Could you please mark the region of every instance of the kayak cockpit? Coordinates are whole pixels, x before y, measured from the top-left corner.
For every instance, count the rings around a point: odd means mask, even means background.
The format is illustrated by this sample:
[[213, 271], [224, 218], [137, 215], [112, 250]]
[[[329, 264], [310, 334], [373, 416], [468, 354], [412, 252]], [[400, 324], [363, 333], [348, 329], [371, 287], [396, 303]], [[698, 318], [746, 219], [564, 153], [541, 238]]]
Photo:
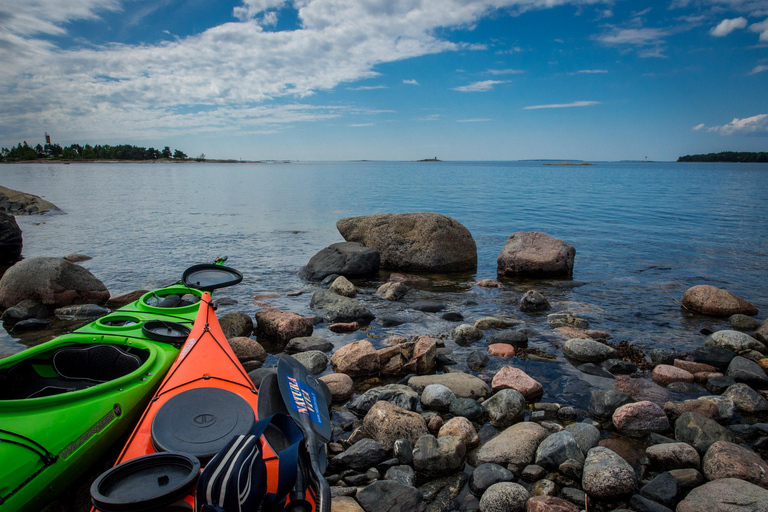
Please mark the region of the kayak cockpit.
[[17, 400], [38, 398], [72, 392], [89, 388], [95, 385], [115, 380], [137, 371], [148, 359], [150, 354], [148, 350], [130, 346], [100, 343], [96, 344], [72, 343], [61, 345], [23, 360], [14, 365], [0, 369], [0, 400]]

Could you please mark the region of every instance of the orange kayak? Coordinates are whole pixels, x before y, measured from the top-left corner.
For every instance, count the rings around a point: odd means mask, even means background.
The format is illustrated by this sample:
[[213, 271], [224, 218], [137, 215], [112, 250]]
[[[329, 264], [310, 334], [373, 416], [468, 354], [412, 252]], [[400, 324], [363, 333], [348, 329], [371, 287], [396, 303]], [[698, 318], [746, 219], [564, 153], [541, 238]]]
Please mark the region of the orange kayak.
[[[200, 459], [201, 468], [235, 436], [248, 434], [257, 420], [258, 392], [226, 340], [215, 314], [210, 294], [206, 292], [201, 298], [199, 311], [189, 336], [117, 460], [116, 465], [147, 455], [160, 452], [186, 453]], [[279, 459], [263, 435], [260, 440], [267, 471], [267, 492], [277, 492]], [[193, 487], [186, 497], [174, 504], [173, 510], [195, 510], [195, 491]], [[314, 492], [308, 488], [306, 499], [314, 509]]]

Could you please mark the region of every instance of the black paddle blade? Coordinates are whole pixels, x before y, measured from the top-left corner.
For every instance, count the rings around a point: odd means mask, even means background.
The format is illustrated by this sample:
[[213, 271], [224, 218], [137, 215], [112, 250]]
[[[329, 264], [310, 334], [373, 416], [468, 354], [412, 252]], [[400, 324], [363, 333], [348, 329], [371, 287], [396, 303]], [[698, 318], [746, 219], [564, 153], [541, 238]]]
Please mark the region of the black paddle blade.
[[288, 409], [292, 418], [301, 426], [309, 424], [321, 442], [326, 443], [330, 441], [331, 435], [331, 424], [328, 405], [322, 384], [300, 363], [292, 357], [283, 355], [278, 359], [277, 372], [280, 391], [284, 402]]

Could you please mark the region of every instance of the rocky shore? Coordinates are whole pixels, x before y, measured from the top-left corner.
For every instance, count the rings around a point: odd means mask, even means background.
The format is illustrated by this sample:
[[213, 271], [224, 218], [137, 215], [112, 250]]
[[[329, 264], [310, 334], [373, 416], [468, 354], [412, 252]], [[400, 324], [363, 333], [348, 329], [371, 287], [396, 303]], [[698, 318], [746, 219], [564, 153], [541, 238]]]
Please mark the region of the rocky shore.
[[[426, 283], [422, 273], [472, 272], [477, 264], [477, 249], [469, 231], [454, 219], [428, 212], [346, 218], [337, 224], [344, 241], [319, 251], [299, 272], [309, 293], [296, 293], [293, 299], [314, 311], [313, 317], [270, 306], [268, 294], [254, 297], [260, 309], [252, 317], [222, 297], [219, 315], [228, 339], [256, 384], [272, 369], [275, 354], [291, 354], [327, 384], [333, 397], [333, 442], [329, 444], [327, 480], [332, 484], [333, 511], [518, 511], [755, 512], [768, 510], [768, 322], [754, 318], [760, 313], [748, 300], [707, 284], [691, 287], [680, 300], [680, 314], [727, 323], [729, 328], [704, 330], [696, 350], [654, 348], [644, 351], [599, 329], [601, 316], [583, 305], [561, 302], [535, 288], [536, 279], [561, 279], [572, 284], [576, 248], [544, 233], [513, 232], [497, 259], [497, 276], [474, 283], [483, 290], [517, 290], [521, 279], [527, 284], [507, 310], [469, 318], [445, 306], [437, 292], [428, 300], [411, 300]], [[111, 299], [105, 286], [81, 266], [59, 258], [34, 258], [15, 264], [0, 280], [0, 302], [6, 327], [16, 329], [25, 322], [47, 322], [52, 316], [87, 319], [115, 308], [134, 299], [139, 292]], [[451, 328], [428, 335], [406, 333], [412, 315], [438, 319]], [[344, 344], [316, 332], [343, 333]], [[380, 314], [384, 304], [401, 308], [398, 314]], [[387, 275], [383, 283], [371, 277]]]

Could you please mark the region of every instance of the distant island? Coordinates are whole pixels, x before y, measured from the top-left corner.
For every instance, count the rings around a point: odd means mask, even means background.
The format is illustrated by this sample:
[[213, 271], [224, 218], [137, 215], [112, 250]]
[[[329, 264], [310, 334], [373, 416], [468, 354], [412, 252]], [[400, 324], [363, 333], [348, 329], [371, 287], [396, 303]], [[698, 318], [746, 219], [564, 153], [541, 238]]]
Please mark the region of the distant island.
[[677, 162], [727, 162], [750, 163], [768, 163], [768, 152], [735, 152], [730, 151], [726, 152], [682, 156], [678, 158]]
[[417, 160], [417, 162], [442, 162], [436, 157], [435, 157], [431, 159], [425, 159]]
[[542, 165], [549, 166], [592, 166], [593, 164], [585, 162], [580, 163], [564, 162], [559, 162], [557, 163], [545, 163]]

